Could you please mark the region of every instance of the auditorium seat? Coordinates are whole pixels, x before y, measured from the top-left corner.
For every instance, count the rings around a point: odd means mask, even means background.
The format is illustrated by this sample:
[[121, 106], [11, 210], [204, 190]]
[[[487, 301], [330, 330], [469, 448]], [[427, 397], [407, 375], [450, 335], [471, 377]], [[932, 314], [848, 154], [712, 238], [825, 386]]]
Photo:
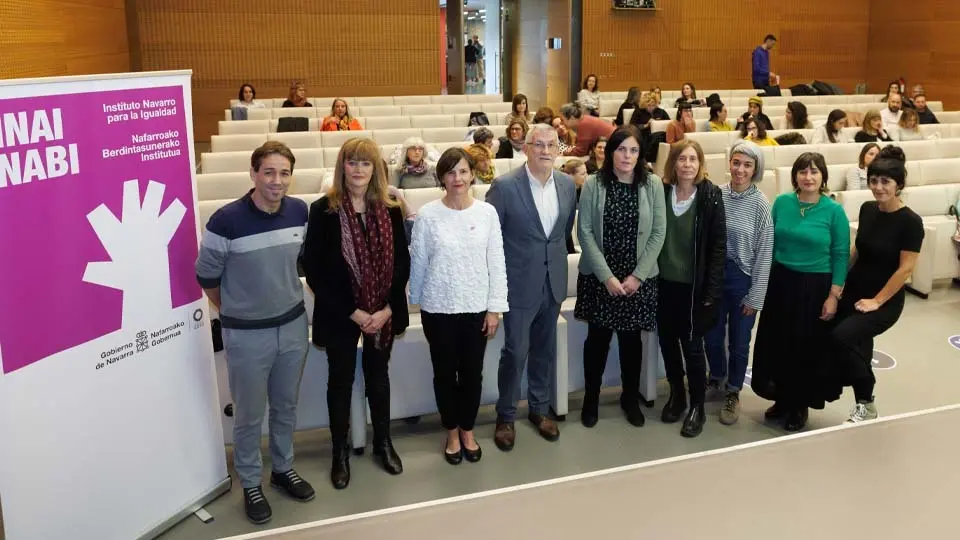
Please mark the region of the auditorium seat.
[[260, 134], [238, 135], [212, 135], [210, 143], [212, 153], [239, 151], [244, 151], [251, 152], [268, 140], [268, 133], [258, 133]]
[[245, 121], [218, 121], [218, 135], [224, 135], [258, 134], [270, 132], [269, 120], [247, 120]]
[[421, 137], [422, 130], [420, 129], [412, 128], [408, 129], [373, 130], [373, 138], [377, 143], [382, 145], [389, 144], [401, 144], [407, 139], [413, 137]]
[[402, 116], [396, 116], [392, 117], [367, 117], [362, 125], [366, 130], [397, 129], [406, 129], [412, 127], [411, 122], [414, 117]]
[[468, 127], [454, 127], [452, 128], [426, 128], [422, 129], [422, 137], [426, 143], [431, 143], [450, 142], [465, 141], [466, 136], [468, 131]]
[[276, 108], [271, 110], [273, 118], [294, 117], [299, 117], [316, 118], [326, 116], [326, 113], [318, 113], [318, 108], [314, 107], [290, 107], [286, 108]]
[[440, 105], [447, 104], [460, 104], [467, 103], [467, 96], [463, 95], [435, 95], [431, 97], [431, 103]]
[[[415, 128], [451, 127], [456, 127], [454, 115], [435, 114], [433, 115], [428, 115], [414, 116], [410, 117], [410, 127]], [[466, 121], [460, 125], [467, 126]]]
[[373, 97], [361, 97], [356, 98], [355, 104], [359, 107], [380, 106], [390, 106], [397, 105], [394, 98], [389, 96]]
[[393, 99], [395, 105], [399, 105], [403, 106], [410, 105], [428, 105], [431, 103], [430, 96], [424, 95], [420, 96], [395, 96]]
[[441, 114], [468, 114], [480, 111], [483, 104], [473, 103], [458, 103], [456, 104], [445, 104], [441, 105]]
[[[510, 113], [512, 110], [512, 103], [508, 102], [488, 102], [480, 104], [480, 110], [488, 115], [488, 117], [493, 113]], [[490, 119], [491, 123], [494, 120]]]
[[499, 94], [466, 94], [466, 102], [471, 103], [503, 103], [503, 97]]
[[356, 116], [370, 117], [401, 116], [402, 114], [403, 107], [394, 105], [380, 105], [376, 106], [366, 106], [358, 107], [356, 114]]
[[366, 130], [362, 130], [358, 131], [331, 131], [321, 132], [321, 140], [323, 148], [338, 148], [344, 144], [347, 140], [354, 138], [364, 138], [373, 139], [373, 135], [372, 131]]
[[402, 112], [404, 116], [414, 116], [433, 115], [440, 114], [441, 110], [439, 106], [431, 104], [429, 105], [408, 105], [402, 106]]
[[298, 153], [298, 149], [315, 149], [321, 147], [321, 132], [293, 132], [271, 133], [268, 135], [268, 139], [282, 142], [294, 151], [295, 157]]

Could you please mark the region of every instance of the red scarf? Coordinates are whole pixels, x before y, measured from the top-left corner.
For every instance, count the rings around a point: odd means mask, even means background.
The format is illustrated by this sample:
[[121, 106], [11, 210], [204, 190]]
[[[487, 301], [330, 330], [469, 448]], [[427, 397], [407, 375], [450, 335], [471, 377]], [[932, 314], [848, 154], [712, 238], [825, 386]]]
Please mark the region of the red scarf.
[[[372, 315], [383, 308], [388, 304], [393, 278], [394, 269], [393, 232], [389, 212], [383, 203], [368, 203], [365, 225], [365, 233], [359, 222], [350, 197], [345, 196], [339, 210], [341, 230], [341, 246], [342, 254], [350, 270], [353, 296], [358, 308]], [[389, 350], [393, 343], [392, 322], [391, 317], [374, 336], [375, 346], [378, 350]]]

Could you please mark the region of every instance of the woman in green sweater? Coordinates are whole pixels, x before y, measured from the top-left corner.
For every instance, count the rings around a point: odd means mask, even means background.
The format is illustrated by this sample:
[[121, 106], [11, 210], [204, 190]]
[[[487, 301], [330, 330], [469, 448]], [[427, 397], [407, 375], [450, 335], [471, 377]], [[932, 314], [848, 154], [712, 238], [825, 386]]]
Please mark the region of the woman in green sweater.
[[825, 402], [838, 399], [842, 388], [828, 361], [831, 319], [836, 315], [840, 295], [847, 275], [850, 252], [849, 222], [841, 205], [827, 196], [828, 171], [822, 154], [808, 152], [800, 155], [792, 167], [791, 178], [795, 193], [781, 194], [771, 207], [774, 226], [774, 260], [763, 310], [760, 318], [753, 360], [752, 389], [760, 396], [775, 402], [765, 413], [766, 418], [782, 420], [787, 431], [798, 431], [806, 425], [809, 407], [823, 409]]

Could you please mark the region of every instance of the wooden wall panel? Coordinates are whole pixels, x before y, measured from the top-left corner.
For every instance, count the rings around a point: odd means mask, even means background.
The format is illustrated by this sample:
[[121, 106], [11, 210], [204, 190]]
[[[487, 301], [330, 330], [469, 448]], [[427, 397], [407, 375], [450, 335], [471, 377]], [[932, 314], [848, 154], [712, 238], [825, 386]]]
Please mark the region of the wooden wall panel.
[[583, 0], [583, 73], [598, 73], [602, 90], [623, 90], [635, 85], [645, 88], [658, 84], [665, 89], [677, 89], [687, 80], [702, 89], [751, 88], [751, 52], [768, 32], [778, 36], [778, 44], [771, 54], [771, 70], [781, 75], [783, 87], [818, 78], [836, 84], [849, 92], [866, 77], [870, 6], [871, 0], [813, 0], [778, 2], [763, 0], [739, 0], [733, 3], [710, 0], [662, 1], [660, 11], [644, 12], [614, 11], [610, 0]]
[[909, 10], [902, 10], [902, 4], [885, 0], [873, 0], [871, 11], [867, 76], [868, 89], [872, 92], [885, 92], [889, 82], [903, 75], [909, 88], [918, 83], [923, 85], [930, 100], [942, 100], [947, 110], [960, 110], [960, 2], [953, 0], [913, 0]]
[[62, 0], [0, 0], [0, 78], [17, 78], [123, 72], [131, 69], [126, 30], [126, 14], [124, 0], [92, 0], [81, 3]]
[[137, 19], [142, 70], [193, 69], [195, 139], [207, 140], [216, 130], [228, 100], [236, 96], [240, 84], [245, 81], [255, 85], [259, 97], [285, 97], [292, 80], [305, 83], [309, 96], [439, 94], [439, 4], [434, 0], [402, 0], [391, 2], [376, 0], [295, 0], [238, 4], [235, 0], [138, 0]]

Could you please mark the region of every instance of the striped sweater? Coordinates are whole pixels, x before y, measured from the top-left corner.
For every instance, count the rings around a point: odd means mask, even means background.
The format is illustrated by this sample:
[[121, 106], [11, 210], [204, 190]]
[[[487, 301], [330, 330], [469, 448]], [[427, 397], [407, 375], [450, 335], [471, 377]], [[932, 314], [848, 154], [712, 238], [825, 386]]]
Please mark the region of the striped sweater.
[[743, 193], [734, 192], [728, 184], [721, 187], [726, 218], [727, 236], [727, 258], [736, 263], [740, 270], [752, 278], [751, 288], [744, 300], [744, 304], [758, 310], [762, 309], [767, 289], [767, 285], [773, 257], [774, 232], [770, 204], [763, 193], [753, 184]]

